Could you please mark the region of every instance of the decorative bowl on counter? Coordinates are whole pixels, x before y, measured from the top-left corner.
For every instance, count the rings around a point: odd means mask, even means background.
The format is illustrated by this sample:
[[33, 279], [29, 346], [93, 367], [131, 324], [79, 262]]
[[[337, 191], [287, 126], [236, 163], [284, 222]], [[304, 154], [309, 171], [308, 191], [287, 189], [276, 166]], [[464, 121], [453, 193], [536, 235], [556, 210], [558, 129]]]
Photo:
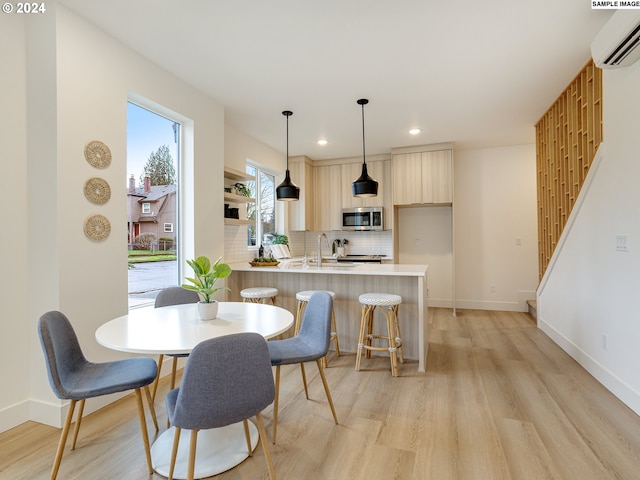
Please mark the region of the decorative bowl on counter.
[[262, 257], [258, 258], [254, 258], [254, 260], [248, 263], [252, 266], [257, 267], [261, 267], [276, 266], [280, 263], [277, 259], [273, 258], [269, 258]]

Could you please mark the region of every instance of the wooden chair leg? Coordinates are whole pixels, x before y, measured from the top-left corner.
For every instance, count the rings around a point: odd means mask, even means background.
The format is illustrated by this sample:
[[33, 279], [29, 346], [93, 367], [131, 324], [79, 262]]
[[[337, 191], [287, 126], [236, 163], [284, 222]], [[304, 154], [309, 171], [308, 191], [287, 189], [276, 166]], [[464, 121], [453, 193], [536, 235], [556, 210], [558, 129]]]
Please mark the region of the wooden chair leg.
[[74, 430], [73, 438], [71, 448], [71, 450], [75, 450], [76, 444], [77, 439], [82, 419], [85, 402], [85, 398], [79, 401], [78, 408]]
[[302, 301], [298, 301], [296, 317], [294, 327], [294, 335], [298, 334], [300, 328], [301, 322], [304, 312], [305, 307], [307, 302]]
[[141, 429], [143, 442], [145, 450], [149, 472], [150, 475], [153, 474], [152, 460], [151, 460], [149, 440], [145, 417], [143, 404], [142, 399], [142, 394], [140, 388], [136, 388], [135, 391]]
[[[336, 356], [340, 356], [339, 340], [338, 338], [336, 322], [335, 317], [335, 311], [333, 307], [332, 309], [331, 332], [330, 341], [335, 342], [335, 346]], [[328, 359], [326, 355], [322, 360], [323, 367], [328, 368]]]
[[158, 386], [160, 377], [161, 375], [161, 369], [164, 357], [164, 355], [160, 354], [158, 359], [157, 368], [157, 375], [153, 385], [152, 399], [155, 401]]
[[251, 443], [250, 432], [249, 428], [248, 421], [246, 418], [243, 422], [245, 436], [246, 444], [247, 442], [248, 453], [251, 458], [253, 455], [252, 447]]
[[194, 480], [195, 464], [196, 453], [197, 441], [198, 430], [191, 430], [190, 443], [188, 465], [187, 480]]
[[276, 442], [277, 429], [278, 415], [279, 397], [280, 377], [280, 371], [281, 367], [276, 365], [275, 384], [274, 411], [273, 422], [273, 438], [272, 440], [275, 445]]
[[176, 379], [177, 365], [178, 359], [177, 357], [173, 357], [172, 369], [171, 386], [171, 390], [175, 389]]
[[396, 347], [398, 350], [400, 364], [404, 364], [404, 359], [402, 345], [402, 337], [400, 329], [398, 313], [398, 304], [393, 307], [396, 342]]
[[330, 406], [333, 416], [335, 423], [338, 424], [338, 421], [333, 402], [332, 398], [324, 372], [324, 369], [322, 368], [321, 359], [317, 359], [316, 362], [322, 382], [324, 387], [328, 402]]
[[357, 352], [355, 370], [360, 372], [361, 357], [363, 352], [364, 346], [364, 338], [366, 322], [367, 307], [363, 306], [362, 309], [359, 335], [357, 348]]
[[341, 355], [340, 350], [338, 333], [337, 332], [337, 326], [335, 318], [335, 310], [332, 310], [332, 331], [334, 334], [336, 355], [339, 356]]
[[156, 414], [154, 404], [153, 398], [152, 398], [149, 387], [145, 386], [144, 388], [147, 399], [149, 406], [150, 411], [155, 428], [156, 432], [158, 432], [159, 428]]
[[306, 378], [305, 368], [303, 363], [300, 363], [301, 372], [304, 388], [307, 401], [309, 399], [307, 383]]
[[173, 446], [172, 450], [168, 480], [173, 480], [173, 476], [178, 449], [181, 431], [181, 428], [175, 427]]
[[395, 339], [395, 328], [394, 324], [393, 313], [391, 309], [383, 310], [383, 311], [387, 321], [387, 327], [389, 348], [390, 360], [391, 364], [392, 376], [397, 377], [398, 375], [398, 366], [397, 351]]
[[64, 425], [61, 433], [51, 474], [51, 480], [55, 480], [57, 476], [64, 450], [72, 419], [77, 400], [71, 400], [68, 410]]
[[[261, 413], [256, 413], [256, 421], [260, 439], [264, 453], [269, 473], [270, 480], [276, 480], [276, 475], [269, 447], [266, 438], [266, 434]], [[275, 436], [274, 441], [275, 443]]]
[[[375, 311], [376, 306], [367, 306], [367, 317], [366, 321], [367, 327], [366, 341], [366, 345], [370, 347], [372, 346], [373, 336], [373, 327]], [[369, 359], [371, 358], [371, 350], [366, 348], [366, 358]]]

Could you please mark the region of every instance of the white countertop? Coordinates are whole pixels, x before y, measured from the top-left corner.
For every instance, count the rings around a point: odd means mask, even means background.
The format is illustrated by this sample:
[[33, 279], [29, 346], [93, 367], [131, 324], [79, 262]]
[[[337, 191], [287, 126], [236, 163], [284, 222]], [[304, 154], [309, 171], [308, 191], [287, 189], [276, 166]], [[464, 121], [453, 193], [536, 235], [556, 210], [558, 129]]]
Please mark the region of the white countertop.
[[232, 270], [247, 272], [253, 271], [275, 273], [292, 273], [334, 275], [365, 275], [398, 276], [426, 277], [428, 265], [420, 264], [388, 264], [366, 263], [333, 263], [325, 264], [319, 269], [315, 264], [304, 268], [301, 262], [283, 260], [278, 266], [268, 267], [253, 267], [248, 262], [234, 263], [230, 265]]

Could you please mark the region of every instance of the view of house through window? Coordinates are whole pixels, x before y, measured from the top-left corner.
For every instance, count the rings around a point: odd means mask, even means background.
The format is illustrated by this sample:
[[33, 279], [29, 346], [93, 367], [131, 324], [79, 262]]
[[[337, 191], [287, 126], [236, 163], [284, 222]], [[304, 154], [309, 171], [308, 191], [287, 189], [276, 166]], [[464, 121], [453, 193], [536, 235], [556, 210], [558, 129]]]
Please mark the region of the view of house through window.
[[248, 163], [246, 166], [246, 173], [255, 176], [255, 181], [249, 181], [246, 186], [249, 188], [252, 197], [256, 199], [255, 204], [251, 203], [247, 204], [247, 219], [256, 222], [248, 227], [248, 246], [271, 245], [276, 226], [275, 211], [275, 176], [263, 170], [258, 166]]
[[178, 194], [180, 125], [176, 122], [129, 102], [127, 122], [127, 196], [128, 258], [128, 286], [129, 308], [153, 303], [160, 289], [179, 284], [177, 259], [179, 219], [178, 214]]

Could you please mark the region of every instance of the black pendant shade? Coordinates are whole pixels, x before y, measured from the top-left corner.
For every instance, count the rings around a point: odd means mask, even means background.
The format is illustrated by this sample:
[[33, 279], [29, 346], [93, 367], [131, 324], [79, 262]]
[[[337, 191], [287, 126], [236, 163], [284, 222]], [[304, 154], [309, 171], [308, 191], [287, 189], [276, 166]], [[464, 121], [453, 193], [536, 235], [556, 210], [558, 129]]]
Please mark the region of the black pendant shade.
[[294, 113], [290, 111], [283, 111], [282, 113], [287, 119], [286, 123], [287, 127], [286, 132], [286, 137], [287, 141], [286, 148], [286, 171], [284, 180], [276, 189], [276, 196], [278, 201], [295, 201], [299, 200], [300, 188], [291, 181], [288, 165], [289, 154], [288, 147], [288, 118]]
[[365, 146], [364, 108], [368, 101], [367, 99], [360, 99], [356, 101], [362, 107], [362, 127], [363, 149], [363, 159], [362, 172], [359, 178], [352, 183], [352, 194], [356, 197], [370, 197], [377, 196], [378, 188], [378, 182], [368, 175], [366, 163]]

